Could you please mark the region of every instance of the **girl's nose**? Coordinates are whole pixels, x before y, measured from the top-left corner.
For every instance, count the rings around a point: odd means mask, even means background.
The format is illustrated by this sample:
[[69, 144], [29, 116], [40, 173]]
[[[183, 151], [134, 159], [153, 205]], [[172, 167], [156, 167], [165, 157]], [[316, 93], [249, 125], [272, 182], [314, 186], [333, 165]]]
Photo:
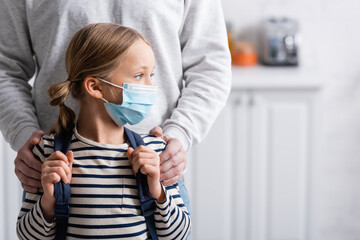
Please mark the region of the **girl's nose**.
[[155, 85], [153, 79], [153, 77], [149, 76], [146, 78], [146, 80], [145, 84], [147, 85], [154, 86]]

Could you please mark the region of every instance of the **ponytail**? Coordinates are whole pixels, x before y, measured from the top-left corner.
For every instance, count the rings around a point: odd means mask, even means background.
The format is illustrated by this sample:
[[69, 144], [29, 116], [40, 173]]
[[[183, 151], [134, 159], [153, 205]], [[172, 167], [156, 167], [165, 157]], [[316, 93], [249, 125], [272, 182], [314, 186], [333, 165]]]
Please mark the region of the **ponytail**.
[[71, 90], [71, 84], [72, 82], [68, 80], [65, 81], [51, 86], [48, 90], [48, 94], [51, 100], [50, 103], [51, 106], [55, 106], [59, 105], [60, 108], [59, 113], [58, 119], [56, 124], [50, 131], [50, 132], [54, 132], [58, 134], [64, 131], [68, 131], [72, 130], [75, 125], [75, 114], [73, 110], [64, 104], [66, 98], [69, 94]]
[[141, 39], [148, 43], [143, 36], [133, 29], [122, 26], [120, 24], [104, 23], [99, 23], [95, 24], [90, 24], [78, 30], [71, 40], [67, 49], [65, 59], [66, 70], [68, 75], [68, 80], [51, 86], [48, 90], [48, 94], [51, 100], [50, 105], [60, 107], [59, 115], [56, 125], [51, 129], [51, 133], [60, 133], [64, 131], [68, 131], [74, 129], [76, 117], [72, 109], [65, 105], [65, 100], [70, 93], [74, 99], [83, 99], [86, 95], [83, 85], [83, 80], [87, 77], [96, 76], [102, 78], [107, 78], [117, 67], [123, 55], [136, 40]]

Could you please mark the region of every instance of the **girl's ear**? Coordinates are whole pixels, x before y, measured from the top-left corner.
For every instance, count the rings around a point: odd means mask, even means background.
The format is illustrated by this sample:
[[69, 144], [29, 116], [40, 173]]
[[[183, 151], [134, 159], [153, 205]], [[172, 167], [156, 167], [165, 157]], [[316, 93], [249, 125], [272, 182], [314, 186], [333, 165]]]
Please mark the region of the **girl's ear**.
[[102, 90], [100, 84], [99, 85], [100, 81], [99, 80], [93, 77], [86, 77], [83, 82], [85, 91], [91, 96], [99, 99], [103, 97]]

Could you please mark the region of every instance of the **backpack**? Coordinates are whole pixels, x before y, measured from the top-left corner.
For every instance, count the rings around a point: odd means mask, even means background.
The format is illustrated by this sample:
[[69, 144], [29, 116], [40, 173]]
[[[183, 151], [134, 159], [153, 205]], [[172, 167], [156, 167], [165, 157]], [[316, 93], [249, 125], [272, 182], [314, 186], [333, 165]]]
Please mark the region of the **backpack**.
[[[56, 222], [57, 224], [55, 238], [57, 240], [62, 240], [66, 238], [66, 234], [68, 222], [69, 214], [69, 202], [71, 194], [70, 184], [66, 184], [62, 181], [54, 184], [54, 190], [55, 204], [54, 215], [56, 218]], [[141, 210], [146, 222], [147, 227], [153, 240], [157, 240], [158, 239], [155, 228], [154, 211], [155, 213], [156, 206], [155, 202], [150, 193], [149, 188], [147, 182], [147, 177], [139, 171], [136, 175], [136, 180], [138, 189], [141, 206]], [[72, 131], [64, 132], [58, 135], [58, 134], [55, 135], [54, 144], [54, 151], [60, 151], [65, 154], [69, 150], [71, 142]], [[135, 149], [141, 145], [145, 145], [143, 140], [140, 135], [124, 127], [125, 133], [130, 143], [130, 146]]]

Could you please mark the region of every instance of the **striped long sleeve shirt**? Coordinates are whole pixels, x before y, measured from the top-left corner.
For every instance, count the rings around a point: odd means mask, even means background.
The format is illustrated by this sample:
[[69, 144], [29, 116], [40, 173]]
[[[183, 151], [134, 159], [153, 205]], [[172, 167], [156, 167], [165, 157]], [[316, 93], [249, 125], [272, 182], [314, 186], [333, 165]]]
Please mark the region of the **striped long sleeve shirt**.
[[[144, 217], [141, 212], [136, 180], [132, 173], [132, 169], [127, 156], [128, 144], [115, 145], [103, 144], [92, 141], [79, 135], [75, 127], [70, 147], [74, 154], [71, 185], [70, 211], [67, 232], [67, 239], [146, 239], [150, 238], [146, 225]], [[159, 239], [186, 239], [191, 227], [191, 219], [180, 195], [177, 184], [169, 187], [163, 187], [167, 200], [161, 204], [155, 200], [157, 207], [155, 214], [155, 226]], [[55, 239], [56, 220], [49, 223], [44, 216], [40, 204], [42, 192], [35, 193], [27, 193], [18, 217], [17, 226], [17, 234], [20, 239]], [[42, 162], [54, 152], [54, 135], [44, 136], [39, 144], [35, 147], [33, 152], [38, 160]], [[142, 135], [145, 145], [159, 153], [163, 151], [165, 144], [161, 139], [148, 135]]]

